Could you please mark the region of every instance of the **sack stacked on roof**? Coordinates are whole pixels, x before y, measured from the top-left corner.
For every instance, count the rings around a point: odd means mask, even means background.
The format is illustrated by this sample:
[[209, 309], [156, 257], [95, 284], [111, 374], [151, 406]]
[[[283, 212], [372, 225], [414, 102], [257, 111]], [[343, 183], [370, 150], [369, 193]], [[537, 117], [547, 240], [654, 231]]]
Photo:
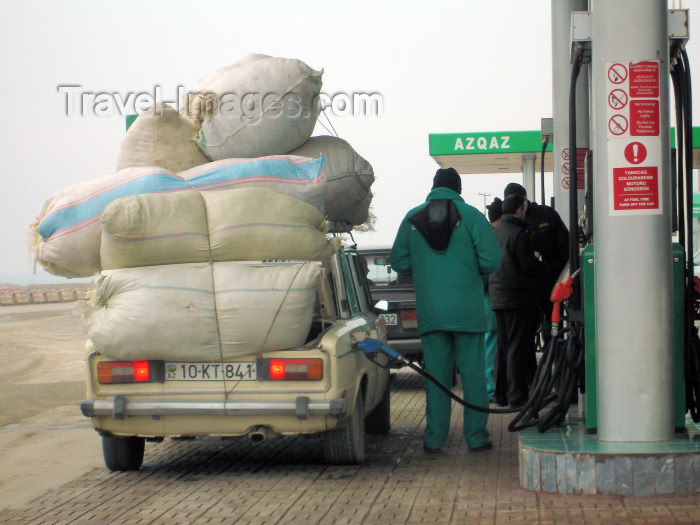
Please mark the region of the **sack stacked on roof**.
[[326, 176], [325, 211], [329, 219], [346, 222], [356, 225], [360, 225], [367, 221], [372, 194], [370, 188], [374, 181], [373, 167], [353, 149], [348, 142], [339, 138], [330, 136], [312, 137], [300, 147], [294, 150], [289, 154], [313, 158], [325, 158]]
[[197, 176], [188, 176], [188, 180], [161, 168], [128, 168], [110, 175], [71, 185], [51, 195], [45, 202], [30, 230], [30, 248], [44, 268], [50, 273], [66, 277], [90, 277], [101, 270], [100, 247], [102, 233], [100, 221], [104, 209], [112, 202], [122, 197], [152, 193], [166, 193], [194, 189], [215, 190], [259, 184], [322, 206], [325, 174], [323, 158], [317, 160], [287, 156], [279, 156], [268, 159], [245, 159], [229, 162], [223, 174], [216, 170], [204, 171]]
[[138, 195], [119, 199], [108, 206], [102, 216], [101, 260], [103, 269], [125, 268], [190, 262], [278, 260], [327, 260], [337, 247], [325, 237], [325, 222], [317, 209], [293, 197], [264, 188], [253, 187], [219, 191], [201, 191], [190, 190], [172, 193]]
[[195, 141], [204, 153], [213, 160], [246, 157], [256, 157], [286, 153], [301, 145], [312, 135], [320, 109], [319, 95], [322, 82], [322, 71], [315, 71], [300, 60], [270, 57], [266, 55], [255, 54], [247, 56], [230, 66], [217, 69], [199, 80], [192, 92], [188, 94], [185, 108], [191, 116], [199, 122], [201, 129]]
[[149, 167], [147, 168], [128, 168], [113, 174], [70, 185], [54, 193], [46, 199], [34, 222], [30, 227], [29, 238], [30, 249], [35, 255], [39, 263], [51, 274], [67, 277], [90, 277], [101, 269], [99, 250], [101, 235], [100, 216], [106, 205], [120, 197], [144, 193], [182, 190], [189, 188], [185, 181], [171, 172], [161, 168]]
[[263, 187], [293, 196], [315, 207], [324, 215], [326, 184], [325, 159], [314, 159], [289, 155], [279, 155], [255, 159], [224, 159], [193, 168], [178, 174], [194, 188], [201, 190], [215, 190], [246, 187]]
[[157, 103], [155, 107], [139, 115], [128, 129], [121, 144], [117, 160], [117, 170], [134, 167], [158, 166], [175, 173], [204, 164], [210, 161], [198, 147], [193, 140], [197, 133], [197, 128], [194, 120], [188, 118], [166, 104]]
[[230, 262], [210, 264], [170, 265], [105, 271], [95, 279], [95, 292], [90, 301], [78, 303], [90, 340], [95, 348], [111, 359], [154, 359], [215, 362], [243, 355], [283, 349], [303, 344], [311, 325], [316, 286], [322, 265], [313, 262], [301, 263], [261, 264]]

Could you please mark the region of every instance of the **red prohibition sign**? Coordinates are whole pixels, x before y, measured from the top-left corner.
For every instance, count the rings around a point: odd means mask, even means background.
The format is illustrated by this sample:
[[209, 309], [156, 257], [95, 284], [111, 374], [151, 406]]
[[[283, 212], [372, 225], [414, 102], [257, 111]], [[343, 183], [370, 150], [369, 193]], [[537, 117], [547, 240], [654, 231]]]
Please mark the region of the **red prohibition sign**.
[[609, 131], [614, 135], [622, 135], [627, 131], [628, 127], [628, 123], [627, 119], [623, 116], [618, 114], [610, 118], [609, 123]]
[[569, 149], [567, 148], [563, 148], [562, 151], [561, 156], [563, 160], [568, 161], [570, 156], [569, 153]]
[[569, 179], [569, 177], [564, 177], [561, 182], [563, 189], [568, 190], [570, 186]]
[[568, 162], [562, 164], [561, 170], [563, 174], [568, 175], [570, 172], [570, 166]]
[[615, 89], [608, 95], [608, 102], [610, 107], [617, 110], [624, 108], [627, 104], [628, 100], [628, 96], [626, 92], [620, 89]]
[[628, 73], [627, 69], [624, 65], [619, 63], [614, 63], [616, 64], [611, 65], [608, 71], [608, 77], [610, 81], [614, 84], [620, 84], [624, 82], [627, 78]]

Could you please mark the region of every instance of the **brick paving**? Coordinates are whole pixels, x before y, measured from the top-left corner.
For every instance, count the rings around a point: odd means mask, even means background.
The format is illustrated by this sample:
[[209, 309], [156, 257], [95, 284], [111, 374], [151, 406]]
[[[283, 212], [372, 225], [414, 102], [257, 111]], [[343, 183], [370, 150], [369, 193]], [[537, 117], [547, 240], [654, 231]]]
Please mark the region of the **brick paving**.
[[144, 467], [139, 472], [111, 473], [103, 468], [93, 470], [67, 484], [38, 497], [23, 508], [0, 513], [0, 523], [42, 524], [97, 523], [142, 524], [376, 524], [614, 524], [700, 524], [700, 494], [646, 497], [630, 497], [587, 495], [557, 495], [524, 491], [519, 485], [518, 437], [505, 429], [512, 416], [490, 416], [489, 425], [495, 447], [492, 451], [470, 454], [461, 436], [461, 410], [455, 407], [448, 445], [441, 454], [424, 454], [422, 448], [424, 398], [422, 378], [411, 371], [398, 371], [392, 378], [392, 432], [387, 436], [367, 436], [367, 459], [362, 466], [325, 466], [319, 438], [284, 438], [253, 446], [246, 440], [199, 439], [187, 441], [170, 439], [158, 444], [147, 443]]

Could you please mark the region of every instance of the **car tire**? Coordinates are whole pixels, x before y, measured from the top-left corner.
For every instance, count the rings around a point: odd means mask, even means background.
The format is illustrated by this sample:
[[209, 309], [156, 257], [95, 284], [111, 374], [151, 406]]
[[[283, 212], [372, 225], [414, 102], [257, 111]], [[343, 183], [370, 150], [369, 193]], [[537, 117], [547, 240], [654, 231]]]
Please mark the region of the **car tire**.
[[390, 406], [390, 385], [388, 380], [380, 402], [374, 409], [365, 419], [365, 429], [368, 434], [379, 435], [384, 435], [389, 433], [391, 427], [391, 423], [390, 419], [391, 415]]
[[102, 436], [103, 455], [106, 467], [110, 470], [115, 471], [121, 471], [136, 470], [140, 469], [143, 461], [145, 446], [145, 439], [138, 437], [126, 437]]
[[331, 430], [326, 432], [323, 437], [323, 444], [324, 458], [326, 463], [335, 465], [348, 464], [359, 464], [365, 459], [365, 442], [364, 411], [362, 393], [358, 390], [353, 411], [343, 427]]

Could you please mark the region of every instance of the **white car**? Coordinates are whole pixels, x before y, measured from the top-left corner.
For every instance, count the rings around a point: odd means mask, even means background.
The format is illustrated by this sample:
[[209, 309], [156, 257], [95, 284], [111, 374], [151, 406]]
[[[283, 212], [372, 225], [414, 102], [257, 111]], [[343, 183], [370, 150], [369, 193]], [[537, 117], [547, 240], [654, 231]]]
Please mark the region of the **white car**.
[[305, 344], [295, 348], [246, 356], [231, 362], [170, 362], [158, 360], [109, 361], [88, 343], [87, 370], [87, 399], [81, 403], [82, 413], [89, 418], [102, 438], [105, 464], [111, 470], [139, 470], [143, 460], [145, 441], [159, 441], [166, 437], [179, 438], [202, 436], [246, 436], [256, 444], [275, 437], [304, 434], [321, 435], [325, 461], [330, 464], [361, 463], [365, 456], [365, 432], [388, 433], [390, 425], [390, 390], [387, 357], [380, 355], [373, 361], [358, 350], [356, 343], [370, 337], [386, 343], [386, 323], [375, 314], [365, 276], [355, 249], [344, 248], [337, 252], [324, 266], [316, 293], [313, 322]]

